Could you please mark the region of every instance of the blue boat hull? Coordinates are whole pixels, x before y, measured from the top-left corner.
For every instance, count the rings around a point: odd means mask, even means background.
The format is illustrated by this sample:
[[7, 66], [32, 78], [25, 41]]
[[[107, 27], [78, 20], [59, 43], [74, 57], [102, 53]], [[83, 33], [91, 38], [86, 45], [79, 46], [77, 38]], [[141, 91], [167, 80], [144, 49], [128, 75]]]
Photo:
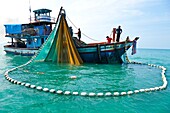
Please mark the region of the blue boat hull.
[[95, 63], [108, 64], [123, 63], [122, 59], [121, 58], [121, 57], [125, 52], [127, 50], [132, 46], [132, 42], [130, 42], [125, 45], [126, 44], [122, 42], [120, 43], [104, 44], [101, 45], [99, 44], [93, 46], [89, 46], [81, 47], [77, 48], [80, 55], [83, 61], [83, 62], [88, 63]]
[[[93, 63], [110, 64], [123, 63], [121, 57], [125, 52], [127, 50], [132, 46], [133, 42], [134, 41], [130, 41], [127, 43], [123, 42], [107, 44], [102, 44], [86, 45], [81, 47], [77, 47], [77, 49], [84, 63]], [[37, 51], [38, 53], [38, 47], [37, 49], [21, 48], [17, 48], [6, 46], [4, 46], [6, 53], [15, 54], [13, 55], [29, 56], [33, 56]]]

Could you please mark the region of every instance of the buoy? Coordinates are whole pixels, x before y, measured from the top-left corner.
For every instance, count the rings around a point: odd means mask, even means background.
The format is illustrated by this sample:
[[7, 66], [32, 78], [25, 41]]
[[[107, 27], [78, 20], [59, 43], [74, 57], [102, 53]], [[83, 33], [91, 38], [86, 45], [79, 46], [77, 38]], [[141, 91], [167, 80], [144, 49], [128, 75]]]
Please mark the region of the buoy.
[[57, 93], [58, 94], [62, 94], [63, 93], [62, 90], [58, 90]]
[[28, 87], [31, 85], [28, 83], [26, 83], [25, 86]]
[[134, 93], [139, 93], [139, 90], [135, 90]]
[[165, 75], [163, 73], [162, 78], [163, 80], [166, 79]]
[[158, 67], [161, 69], [163, 69], [163, 67], [161, 66]]
[[95, 96], [95, 93], [91, 92], [90, 94], [89, 92], [89, 96]]
[[164, 68], [161, 69], [165, 71], [166, 71], [166, 70], [165, 66]]
[[133, 94], [133, 91], [128, 91], [127, 94], [129, 95]]
[[166, 78], [163, 78], [163, 81], [164, 83], [167, 82]]
[[11, 79], [10, 82], [13, 83], [14, 79]]
[[50, 89], [49, 93], [50, 92], [51, 93], [55, 93], [56, 92], [55, 89]]
[[64, 94], [66, 95], [70, 95], [72, 93], [69, 91], [65, 91]]
[[10, 71], [6, 71], [4, 75], [7, 76], [9, 72]]
[[76, 77], [78, 76], [72, 76], [69, 78], [74, 79], [78, 78]]
[[156, 65], [152, 64], [152, 67], [156, 67]]
[[22, 86], [26, 85], [24, 84], [26, 83], [21, 83]]
[[159, 90], [159, 87], [156, 87], [153, 89], [158, 90]]
[[121, 92], [121, 94], [122, 96], [128, 94], [125, 92]]
[[19, 85], [22, 83], [19, 81], [16, 83]]
[[146, 91], [143, 89], [138, 90], [141, 92], [142, 92]]
[[14, 80], [14, 84], [18, 83], [17, 82], [17, 80]]
[[143, 90], [145, 90], [145, 92], [149, 92], [151, 90], [147, 88]]
[[165, 70], [162, 70], [162, 73], [165, 74]]
[[30, 85], [30, 89], [31, 88], [33, 89], [37, 87], [34, 85]]
[[113, 94], [111, 92], [107, 92], [106, 91], [105, 96], [111, 96]]
[[163, 86], [166, 88], [167, 84], [167, 82], [164, 82]]
[[42, 88], [43, 87], [39, 86], [35, 88], [38, 90], [42, 90]]
[[155, 89], [154, 88], [150, 88], [151, 91], [155, 91]]
[[71, 94], [75, 95], [78, 95], [78, 92], [74, 92]]
[[47, 88], [43, 88], [43, 91], [48, 92], [50, 90]]
[[97, 96], [103, 96], [105, 94], [101, 93], [97, 93]]
[[86, 96], [88, 94], [86, 92], [82, 92], [81, 95], [82, 96]]
[[6, 78], [9, 82], [10, 77], [6, 77]]
[[119, 96], [119, 92], [114, 92], [113, 95], [115, 96]]
[[12, 78], [9, 77], [8, 79], [10, 82]]
[[164, 90], [166, 87], [165, 85], [162, 86]]
[[9, 80], [9, 77], [6, 77], [7, 80]]

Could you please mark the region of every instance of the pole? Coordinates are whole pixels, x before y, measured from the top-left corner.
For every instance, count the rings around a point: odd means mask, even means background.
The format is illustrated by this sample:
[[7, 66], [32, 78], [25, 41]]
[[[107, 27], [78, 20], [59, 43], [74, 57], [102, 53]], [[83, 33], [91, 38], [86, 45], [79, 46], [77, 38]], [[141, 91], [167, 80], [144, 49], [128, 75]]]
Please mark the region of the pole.
[[31, 22], [31, 5], [30, 0], [29, 1], [29, 6], [30, 18], [30, 24]]
[[113, 28], [113, 42], [115, 42], [116, 29], [117, 28]]

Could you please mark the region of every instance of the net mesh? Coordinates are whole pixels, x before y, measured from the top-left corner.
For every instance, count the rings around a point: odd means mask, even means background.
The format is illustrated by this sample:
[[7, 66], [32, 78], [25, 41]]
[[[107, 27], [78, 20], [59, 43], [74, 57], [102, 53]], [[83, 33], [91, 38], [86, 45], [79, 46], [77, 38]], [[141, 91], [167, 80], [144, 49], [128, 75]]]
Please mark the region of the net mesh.
[[61, 14], [60, 19], [59, 17], [59, 22], [57, 22], [53, 30], [49, 36], [46, 41], [42, 46], [38, 52], [36, 57], [35, 57], [34, 61], [47, 61], [59, 63], [67, 63], [75, 65], [79, 65], [83, 63], [83, 62], [76, 48], [70, 33], [68, 25], [64, 14]]

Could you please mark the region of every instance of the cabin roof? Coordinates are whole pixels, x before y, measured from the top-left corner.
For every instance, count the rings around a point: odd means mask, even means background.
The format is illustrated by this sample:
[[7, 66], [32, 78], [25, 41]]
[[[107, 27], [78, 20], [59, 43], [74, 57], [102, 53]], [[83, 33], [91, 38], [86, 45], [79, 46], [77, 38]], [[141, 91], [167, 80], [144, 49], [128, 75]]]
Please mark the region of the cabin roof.
[[32, 12], [41, 14], [48, 13], [52, 12], [53, 11], [49, 9], [37, 9], [39, 10], [35, 10]]

